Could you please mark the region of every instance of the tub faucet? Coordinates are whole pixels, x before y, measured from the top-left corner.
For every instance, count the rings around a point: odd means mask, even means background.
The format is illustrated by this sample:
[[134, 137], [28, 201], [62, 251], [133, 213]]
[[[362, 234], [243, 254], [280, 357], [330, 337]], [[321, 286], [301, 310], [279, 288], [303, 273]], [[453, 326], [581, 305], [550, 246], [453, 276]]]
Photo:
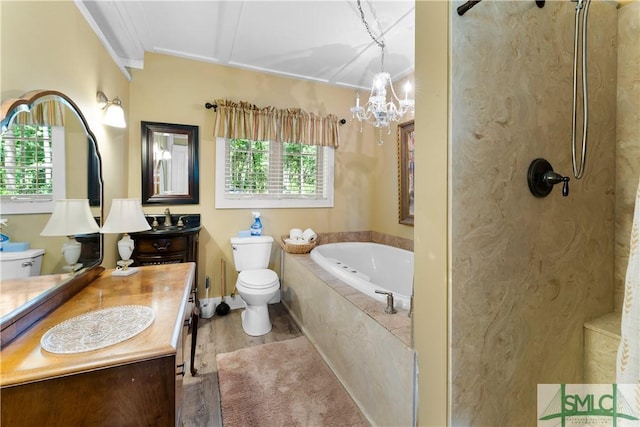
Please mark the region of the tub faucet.
[[171, 214], [169, 208], [166, 208], [164, 212], [165, 216], [164, 226], [172, 226], [171, 218]]
[[394, 300], [393, 293], [391, 292], [381, 291], [379, 290], [375, 290], [375, 293], [387, 295], [387, 306], [384, 311], [389, 314], [394, 314], [397, 312], [394, 307]]

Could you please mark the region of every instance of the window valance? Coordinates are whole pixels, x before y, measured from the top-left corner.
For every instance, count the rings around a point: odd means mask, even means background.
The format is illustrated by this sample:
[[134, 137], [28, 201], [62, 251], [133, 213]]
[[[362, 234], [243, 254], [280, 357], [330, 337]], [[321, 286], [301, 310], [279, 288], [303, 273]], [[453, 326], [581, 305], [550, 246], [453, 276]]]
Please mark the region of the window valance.
[[64, 126], [64, 115], [63, 106], [60, 102], [53, 100], [49, 100], [40, 102], [28, 111], [19, 112], [16, 117], [15, 122], [19, 124], [35, 124], [47, 126]]
[[230, 139], [247, 139], [257, 141], [293, 142], [311, 145], [338, 147], [340, 142], [338, 117], [332, 114], [322, 117], [305, 111], [301, 109], [279, 109], [272, 107], [259, 108], [248, 102], [235, 102], [228, 100], [216, 100], [217, 108], [214, 132], [214, 136]]

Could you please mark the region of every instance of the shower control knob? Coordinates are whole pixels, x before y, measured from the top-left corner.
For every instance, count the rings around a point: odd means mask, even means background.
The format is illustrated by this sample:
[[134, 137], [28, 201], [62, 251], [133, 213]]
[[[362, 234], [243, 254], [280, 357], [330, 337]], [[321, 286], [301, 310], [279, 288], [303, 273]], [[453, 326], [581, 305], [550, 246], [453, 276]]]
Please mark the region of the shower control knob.
[[566, 198], [569, 194], [569, 184], [570, 178], [554, 172], [552, 167], [548, 161], [541, 158], [536, 159], [530, 164], [527, 177], [528, 185], [531, 192], [535, 197], [546, 197], [551, 191], [554, 185], [561, 183], [563, 184], [562, 191], [562, 195]]
[[544, 174], [542, 179], [548, 184], [552, 186], [561, 182], [563, 183], [562, 194], [565, 197], [567, 197], [569, 193], [569, 185], [570, 177], [562, 176], [550, 170]]

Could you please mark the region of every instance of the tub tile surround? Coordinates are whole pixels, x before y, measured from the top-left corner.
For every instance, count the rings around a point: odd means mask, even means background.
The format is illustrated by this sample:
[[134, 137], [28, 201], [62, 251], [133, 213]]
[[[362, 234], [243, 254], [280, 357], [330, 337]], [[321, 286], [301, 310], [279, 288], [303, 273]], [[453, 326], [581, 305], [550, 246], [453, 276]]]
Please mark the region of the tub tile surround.
[[[413, 412], [415, 369], [415, 353], [411, 346], [412, 336], [412, 322], [407, 310], [399, 309], [397, 313], [392, 315], [384, 313], [385, 304], [361, 293], [332, 276], [313, 261], [308, 254], [294, 254], [284, 253], [284, 273], [282, 277], [282, 301], [298, 325], [322, 355], [366, 416], [373, 425], [414, 425]], [[331, 243], [341, 241], [371, 241], [375, 240], [392, 241], [407, 247], [406, 239], [391, 238], [369, 232], [335, 233], [319, 236], [320, 243]]]
[[374, 231], [350, 231], [346, 232], [318, 233], [318, 244], [334, 243], [341, 242], [373, 242], [395, 247], [413, 252], [414, 246], [413, 240], [386, 234]]
[[384, 312], [386, 304], [360, 292], [356, 289], [348, 285], [337, 279], [313, 261], [309, 255], [286, 254], [286, 256], [294, 257], [296, 261], [316, 275], [323, 283], [336, 291], [336, 292], [377, 322], [403, 342], [407, 346], [412, 346], [411, 326], [412, 322], [408, 310], [396, 307], [397, 313], [392, 315]]

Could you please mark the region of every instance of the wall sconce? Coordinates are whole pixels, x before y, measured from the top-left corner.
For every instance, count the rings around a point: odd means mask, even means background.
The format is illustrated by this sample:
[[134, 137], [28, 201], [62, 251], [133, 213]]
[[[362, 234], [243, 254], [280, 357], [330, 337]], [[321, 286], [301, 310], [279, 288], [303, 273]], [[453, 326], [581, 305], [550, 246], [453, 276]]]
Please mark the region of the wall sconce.
[[92, 215], [89, 205], [88, 199], [64, 199], [55, 201], [54, 210], [41, 234], [43, 236], [67, 236], [68, 240], [64, 244], [62, 248], [62, 252], [68, 265], [62, 268], [66, 271], [73, 273], [81, 268], [82, 264], [78, 263], [81, 253], [81, 244], [75, 240], [75, 235], [95, 233], [99, 231], [99, 227]]
[[134, 248], [134, 242], [131, 238], [128, 233], [148, 230], [152, 228], [147, 221], [142, 210], [141, 203], [138, 199], [113, 199], [109, 214], [101, 230], [101, 233], [124, 233], [123, 237], [118, 243], [118, 250], [122, 259], [117, 262], [118, 268], [112, 272], [112, 276], [128, 276], [137, 272], [138, 267], [128, 267], [134, 262], [130, 258]]
[[105, 110], [103, 119], [103, 123], [110, 126], [121, 128], [125, 128], [126, 126], [124, 111], [122, 107], [120, 99], [117, 97], [109, 101], [106, 95], [102, 91], [98, 91], [96, 98], [101, 109]]

